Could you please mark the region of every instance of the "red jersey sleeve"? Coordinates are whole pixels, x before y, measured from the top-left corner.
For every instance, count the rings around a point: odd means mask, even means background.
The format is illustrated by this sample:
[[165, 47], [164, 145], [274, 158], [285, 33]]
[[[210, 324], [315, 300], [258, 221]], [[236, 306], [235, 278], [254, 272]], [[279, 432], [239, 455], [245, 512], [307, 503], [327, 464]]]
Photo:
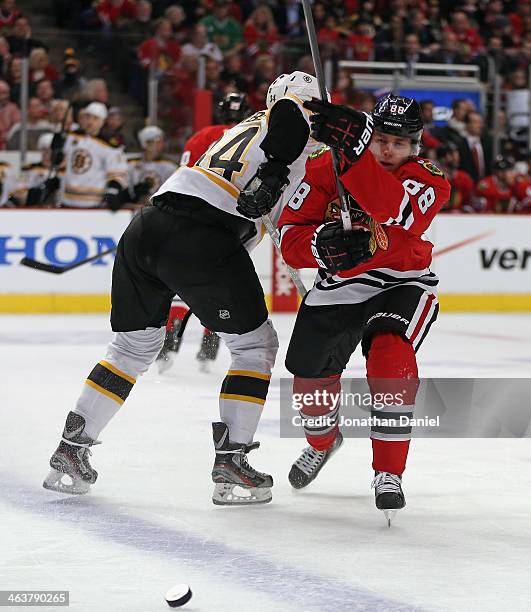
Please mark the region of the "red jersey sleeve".
[[345, 187], [363, 209], [375, 220], [388, 225], [397, 224], [415, 235], [421, 235], [429, 226], [434, 216], [449, 199], [451, 187], [444, 175], [431, 161], [415, 157], [410, 159], [393, 172], [389, 172], [377, 162], [369, 150], [340, 177]]
[[329, 202], [337, 198], [337, 189], [330, 159], [330, 153], [328, 152], [315, 159], [310, 159], [307, 163], [305, 176], [284, 208], [278, 223], [281, 239], [281, 248], [282, 254], [287, 264], [294, 268], [315, 268], [319, 267], [311, 251], [311, 241], [316, 228], [324, 222]]
[[182, 166], [193, 166], [206, 151], [210, 145], [221, 137], [226, 130], [231, 127], [227, 125], [212, 125], [204, 128], [195, 133], [185, 144], [180, 164]]

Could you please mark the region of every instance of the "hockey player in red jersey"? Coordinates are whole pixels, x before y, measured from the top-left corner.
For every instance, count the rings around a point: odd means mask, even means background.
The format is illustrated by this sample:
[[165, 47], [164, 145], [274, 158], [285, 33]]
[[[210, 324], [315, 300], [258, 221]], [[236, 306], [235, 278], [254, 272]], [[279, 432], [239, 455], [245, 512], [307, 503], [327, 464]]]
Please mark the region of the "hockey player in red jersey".
[[474, 212], [472, 205], [472, 199], [474, 191], [474, 181], [468, 173], [459, 169], [460, 158], [457, 146], [450, 141], [437, 148], [437, 159], [439, 164], [451, 186], [451, 193], [449, 199], [442, 209], [442, 211], [451, 213]]
[[480, 212], [487, 213], [502, 213], [529, 212], [530, 190], [529, 178], [516, 173], [514, 161], [512, 159], [500, 156], [495, 161], [493, 165], [493, 174], [479, 181], [476, 187], [476, 204]]
[[[372, 115], [314, 100], [304, 105], [312, 111], [312, 134], [315, 139], [335, 147], [341, 156], [340, 179], [348, 193], [353, 229], [345, 232], [339, 218], [338, 193], [329, 152], [308, 163], [306, 176], [284, 210], [279, 221], [283, 255], [288, 265], [297, 268], [319, 268], [315, 284], [306, 296], [299, 311], [286, 357], [287, 368], [294, 376], [294, 392], [322, 398], [325, 390], [333, 394], [340, 391], [340, 377], [357, 345], [361, 342], [371, 394], [402, 392], [401, 405], [386, 405], [380, 410], [372, 410], [372, 416], [393, 421], [396, 426], [381, 426], [373, 420], [371, 431], [376, 506], [385, 512], [389, 523], [394, 512], [406, 505], [401, 486], [412, 430], [397, 417], [412, 417], [418, 381], [416, 353], [437, 315], [438, 305], [435, 289], [439, 279], [429, 269], [433, 245], [423, 236], [437, 212], [449, 199], [450, 185], [441, 172], [431, 161], [418, 157], [423, 126], [418, 103], [414, 99], [389, 95], [378, 102]], [[291, 468], [289, 479], [294, 488], [302, 488], [311, 482], [343, 441], [338, 426], [339, 406], [310, 401], [300, 410], [307, 439], [309, 444]], [[328, 416], [324, 425], [314, 426], [313, 416]]]
[[[185, 144], [180, 165], [192, 167], [214, 142], [218, 140], [226, 131], [249, 116], [252, 112], [246, 101], [246, 95], [242, 93], [229, 93], [218, 105], [217, 117], [220, 123], [205, 127], [194, 134]], [[179, 350], [182, 340], [182, 336], [191, 313], [188, 307], [177, 295], [173, 300], [167, 323], [165, 341], [162, 349], [157, 358], [159, 373], [162, 373], [170, 368], [173, 362], [172, 353]], [[196, 356], [200, 364], [201, 371], [208, 372], [210, 363], [216, 359], [219, 350], [220, 338], [216, 333], [204, 328], [200, 348]]]
[[197, 161], [205, 152], [211, 144], [220, 138], [225, 132], [236, 124], [248, 117], [252, 112], [246, 101], [246, 94], [242, 93], [230, 93], [219, 103], [217, 116], [219, 123], [204, 128], [195, 133], [185, 144], [181, 161], [181, 165], [193, 166]]

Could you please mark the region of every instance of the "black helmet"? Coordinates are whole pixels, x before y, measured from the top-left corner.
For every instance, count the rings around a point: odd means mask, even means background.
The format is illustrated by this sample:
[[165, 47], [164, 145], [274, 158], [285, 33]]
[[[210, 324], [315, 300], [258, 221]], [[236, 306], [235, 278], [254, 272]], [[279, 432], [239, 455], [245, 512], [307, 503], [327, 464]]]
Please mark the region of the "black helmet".
[[388, 94], [377, 102], [372, 114], [375, 129], [381, 132], [403, 137], [408, 138], [415, 144], [419, 145], [423, 129], [423, 125], [421, 109], [419, 104], [416, 100], [412, 98]]
[[459, 150], [455, 143], [449, 141], [442, 144], [436, 149], [436, 155], [439, 160], [444, 157], [448, 154]]
[[495, 161], [492, 168], [496, 171], [500, 171], [509, 170], [513, 168], [515, 164], [512, 158], [502, 156], [498, 156]]
[[246, 101], [246, 94], [242, 93], [229, 93], [218, 105], [218, 111], [217, 115], [219, 124], [235, 124], [240, 122], [251, 114], [251, 110]]

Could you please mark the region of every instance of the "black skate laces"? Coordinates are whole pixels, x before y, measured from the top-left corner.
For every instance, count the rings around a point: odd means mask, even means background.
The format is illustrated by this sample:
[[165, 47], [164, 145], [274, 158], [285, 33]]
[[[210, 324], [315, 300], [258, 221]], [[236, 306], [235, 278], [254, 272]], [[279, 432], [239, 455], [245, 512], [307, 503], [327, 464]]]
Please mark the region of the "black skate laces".
[[296, 460], [295, 465], [301, 469], [306, 475], [309, 475], [317, 468], [324, 458], [326, 454], [326, 451], [319, 451], [308, 445], [304, 450], [301, 456]]
[[401, 483], [401, 478], [394, 474], [386, 472], [379, 472], [374, 478], [371, 485], [371, 488], [375, 488], [377, 494], [386, 493], [395, 493], [400, 491]]

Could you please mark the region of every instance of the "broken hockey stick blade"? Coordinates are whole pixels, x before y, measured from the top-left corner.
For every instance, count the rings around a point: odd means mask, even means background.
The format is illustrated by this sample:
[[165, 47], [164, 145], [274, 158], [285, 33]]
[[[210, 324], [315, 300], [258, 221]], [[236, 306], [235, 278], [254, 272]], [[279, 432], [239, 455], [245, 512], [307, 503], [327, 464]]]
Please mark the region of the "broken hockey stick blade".
[[38, 270], [54, 274], [61, 274], [72, 270], [91, 262], [99, 259], [116, 251], [116, 247], [103, 251], [95, 255], [70, 265], [62, 266], [40, 262], [31, 258], [25, 257], [20, 261], [21, 265]]
[[[311, 53], [319, 88], [321, 99], [326, 102], [328, 99], [323, 69], [318, 44], [310, 1], [311, 0], [302, 0], [303, 9], [310, 46]], [[333, 164], [333, 168], [338, 190], [341, 206], [341, 217], [344, 230], [348, 231], [352, 230], [352, 224], [350, 214], [350, 210], [343, 186], [339, 178], [338, 170], [339, 164], [337, 153], [333, 147], [330, 148]]]
[[[278, 231], [275, 227], [269, 215], [263, 215], [261, 219], [275, 247], [282, 257], [281, 250], [280, 239]], [[303, 283], [297, 270], [292, 268], [284, 262], [291, 278], [301, 298], [305, 297], [307, 291]]]

